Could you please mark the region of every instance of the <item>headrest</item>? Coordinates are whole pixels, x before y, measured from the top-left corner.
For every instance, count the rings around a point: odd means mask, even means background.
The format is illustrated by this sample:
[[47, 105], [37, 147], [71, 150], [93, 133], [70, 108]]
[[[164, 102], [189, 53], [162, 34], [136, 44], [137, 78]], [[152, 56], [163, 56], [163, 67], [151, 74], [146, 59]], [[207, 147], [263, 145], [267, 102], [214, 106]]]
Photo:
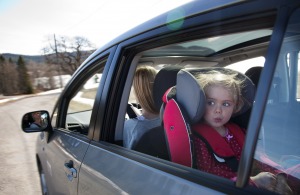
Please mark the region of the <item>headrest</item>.
[[177, 100], [184, 109], [184, 110], [188, 117], [191, 124], [193, 124], [199, 121], [202, 117], [204, 113], [205, 109], [205, 95], [201, 87], [196, 79], [192, 74], [185, 70], [180, 70], [177, 75], [176, 92], [176, 98]]
[[158, 111], [159, 110], [160, 110], [162, 103], [163, 103], [162, 98], [165, 92], [171, 87], [176, 85], [176, 82], [177, 74], [182, 67], [180, 66], [169, 66], [162, 68], [157, 74], [154, 81], [153, 88], [153, 96], [155, 105]]
[[176, 98], [179, 103], [184, 109], [190, 120], [190, 123], [193, 124], [199, 122], [203, 115], [205, 110], [205, 95], [197, 80], [193, 75], [195, 75], [207, 72], [213, 70], [219, 71], [226, 74], [234, 72], [234, 73], [238, 73], [237, 78], [244, 80], [242, 91], [242, 95], [244, 99], [244, 104], [242, 108], [239, 112], [234, 114], [234, 116], [240, 115], [248, 110], [252, 105], [254, 100], [255, 92], [255, 87], [252, 81], [248, 77], [243, 74], [233, 70], [222, 68], [202, 68], [199, 69], [180, 70], [177, 75], [176, 92]]
[[260, 75], [262, 71], [263, 67], [262, 67], [256, 66], [258, 67], [252, 67], [245, 72], [245, 75], [249, 77], [255, 85], [256, 87], [258, 84], [258, 80], [259, 82]]

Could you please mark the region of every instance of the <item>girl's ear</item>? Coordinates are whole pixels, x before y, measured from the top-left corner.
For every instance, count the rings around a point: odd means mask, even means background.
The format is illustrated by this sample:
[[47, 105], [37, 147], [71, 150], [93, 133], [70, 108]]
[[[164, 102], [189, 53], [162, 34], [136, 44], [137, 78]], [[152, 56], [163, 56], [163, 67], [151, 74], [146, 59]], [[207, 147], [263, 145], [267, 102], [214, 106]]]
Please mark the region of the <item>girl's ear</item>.
[[234, 105], [233, 114], [234, 114], [238, 112], [238, 108], [237, 110], [238, 106], [237, 104]]
[[240, 111], [243, 107], [244, 103], [241, 98], [235, 105], [234, 109], [234, 113], [236, 113]]

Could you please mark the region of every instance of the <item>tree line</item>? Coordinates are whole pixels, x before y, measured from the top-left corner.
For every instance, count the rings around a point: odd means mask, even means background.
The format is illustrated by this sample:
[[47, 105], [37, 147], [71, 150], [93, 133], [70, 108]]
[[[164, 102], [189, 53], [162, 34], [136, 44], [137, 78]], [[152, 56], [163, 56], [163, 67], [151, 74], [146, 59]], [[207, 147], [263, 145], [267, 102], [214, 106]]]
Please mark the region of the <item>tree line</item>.
[[95, 49], [92, 43], [88, 39], [81, 37], [76, 37], [70, 38], [61, 36], [53, 41], [50, 38], [48, 45], [42, 49], [43, 55], [45, 62], [39, 63], [32, 61], [25, 61], [21, 54], [15, 62], [10, 58], [6, 59], [0, 53], [0, 93], [7, 96], [12, 95], [27, 94], [31, 94], [42, 91], [50, 90], [61, 87], [56, 84], [54, 78], [55, 76], [66, 75], [72, 75], [81, 64]]

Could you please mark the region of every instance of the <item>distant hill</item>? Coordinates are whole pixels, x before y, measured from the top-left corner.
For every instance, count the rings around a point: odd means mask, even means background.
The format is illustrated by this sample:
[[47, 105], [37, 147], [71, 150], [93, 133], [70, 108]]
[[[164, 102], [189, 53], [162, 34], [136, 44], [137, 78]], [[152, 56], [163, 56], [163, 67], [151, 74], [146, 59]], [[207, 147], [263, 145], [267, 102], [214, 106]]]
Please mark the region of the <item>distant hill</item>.
[[[20, 55], [26, 63], [27, 62], [32, 61], [38, 63], [45, 63], [45, 59], [44, 55], [33, 55], [35, 56], [27, 55], [14, 54], [6, 53], [0, 53], [0, 55], [2, 55], [7, 61], [10, 57], [13, 61], [13, 62], [17, 62], [17, 61]], [[91, 54], [96, 50], [91, 50], [89, 51], [85, 51], [82, 53], [82, 57], [83, 61]], [[50, 54], [50, 56], [55, 56], [54, 54]]]
[[19, 56], [23, 56], [22, 57], [25, 62], [33, 61], [37, 63], [44, 63], [45, 61], [45, 59], [43, 55], [37, 55], [33, 56], [27, 55], [14, 54], [6, 53], [2, 53], [4, 54], [0, 54], [1, 55], [7, 60], [10, 58], [15, 62], [17, 62]]

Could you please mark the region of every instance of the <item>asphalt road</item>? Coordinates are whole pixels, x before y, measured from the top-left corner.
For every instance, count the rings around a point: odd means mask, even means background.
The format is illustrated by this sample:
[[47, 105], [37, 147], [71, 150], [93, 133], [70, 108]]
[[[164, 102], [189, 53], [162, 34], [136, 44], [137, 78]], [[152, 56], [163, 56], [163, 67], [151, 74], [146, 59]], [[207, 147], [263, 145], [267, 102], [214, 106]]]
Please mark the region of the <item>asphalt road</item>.
[[35, 160], [35, 145], [37, 137], [40, 133], [32, 133], [28, 134], [23, 132], [21, 129], [21, 119], [24, 113], [40, 109], [47, 110], [51, 113], [59, 94], [53, 94], [23, 98], [16, 101], [9, 102], [0, 104], [0, 118], [1, 122], [0, 135], [0, 195], [12, 195], [16, 194], [37, 195], [41, 194], [40, 182]]

